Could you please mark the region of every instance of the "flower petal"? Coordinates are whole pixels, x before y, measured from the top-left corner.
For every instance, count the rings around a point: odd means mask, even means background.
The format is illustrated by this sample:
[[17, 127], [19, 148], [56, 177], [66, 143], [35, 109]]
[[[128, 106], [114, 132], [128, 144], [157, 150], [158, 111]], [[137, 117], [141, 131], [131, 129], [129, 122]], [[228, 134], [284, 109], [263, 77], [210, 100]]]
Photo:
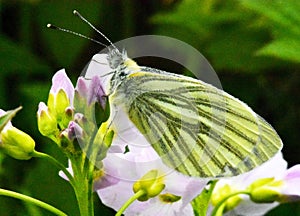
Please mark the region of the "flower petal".
[[284, 184], [281, 192], [283, 196], [286, 196], [286, 200], [289, 201], [295, 201], [300, 200], [300, 165], [295, 165], [287, 170], [286, 175], [283, 179]]
[[[269, 211], [279, 205], [279, 203], [278, 202], [262, 204], [258, 204], [254, 203], [249, 200], [243, 200], [232, 212], [231, 210], [232, 215], [249, 216], [259, 216], [264, 215]], [[225, 214], [226, 216], [228, 215], [226, 214]]]
[[56, 94], [58, 93], [60, 89], [63, 89], [67, 95], [70, 100], [71, 104], [72, 104], [74, 96], [74, 87], [71, 81], [67, 75], [64, 69], [61, 69], [53, 76], [52, 81], [52, 85], [49, 93]]
[[105, 95], [104, 91], [101, 84], [99, 76], [93, 76], [89, 86], [88, 103], [89, 104], [93, 103], [94, 102], [99, 102], [104, 109], [105, 106], [105, 102], [106, 102], [104, 97]]
[[88, 86], [87, 79], [86, 81], [83, 77], [79, 77], [77, 81], [77, 83], [75, 88], [77, 92], [78, 92], [81, 97], [86, 98], [87, 98], [88, 94]]

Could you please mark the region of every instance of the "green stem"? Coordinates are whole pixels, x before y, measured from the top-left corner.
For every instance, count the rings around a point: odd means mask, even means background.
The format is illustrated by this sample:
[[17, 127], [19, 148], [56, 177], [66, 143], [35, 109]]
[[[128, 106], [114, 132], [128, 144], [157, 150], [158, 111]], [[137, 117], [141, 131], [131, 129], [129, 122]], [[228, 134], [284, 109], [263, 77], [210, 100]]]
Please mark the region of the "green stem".
[[64, 172], [64, 173], [67, 177], [69, 181], [72, 186], [74, 185], [74, 179], [72, 175], [70, 173], [65, 167], [64, 165], [63, 165], [53, 157], [47, 154], [41, 152], [35, 151], [34, 151], [32, 155], [33, 157], [42, 158], [46, 159], [47, 160], [53, 164], [58, 168]]
[[68, 215], [58, 209], [46, 203], [31, 197], [15, 192], [3, 189], [0, 189], [0, 195], [11, 197], [18, 199], [34, 204], [51, 212], [57, 215], [62, 216], [66, 216]]
[[231, 194], [228, 196], [224, 198], [216, 205], [211, 214], [211, 216], [215, 216], [219, 215], [220, 212], [219, 211], [220, 208], [224, 208], [226, 206], [222, 205], [225, 204], [226, 201], [230, 198], [234, 196], [242, 194], [249, 195], [251, 194], [247, 191], [240, 191], [232, 194]]
[[146, 192], [144, 190], [140, 190], [136, 193], [130, 198], [126, 201], [116, 214], [115, 216], [121, 216], [124, 211], [136, 200], [140, 197], [144, 195]]
[[[75, 185], [73, 186], [75, 193], [80, 212], [80, 215], [88, 216], [92, 216], [94, 215], [93, 202], [93, 177], [90, 173], [90, 167], [84, 167], [85, 162], [82, 160], [88, 160], [88, 158], [87, 158], [82, 155], [82, 157], [72, 158], [71, 159], [72, 168], [74, 173], [74, 177]], [[91, 164], [89, 164], [89, 166], [94, 166]]]

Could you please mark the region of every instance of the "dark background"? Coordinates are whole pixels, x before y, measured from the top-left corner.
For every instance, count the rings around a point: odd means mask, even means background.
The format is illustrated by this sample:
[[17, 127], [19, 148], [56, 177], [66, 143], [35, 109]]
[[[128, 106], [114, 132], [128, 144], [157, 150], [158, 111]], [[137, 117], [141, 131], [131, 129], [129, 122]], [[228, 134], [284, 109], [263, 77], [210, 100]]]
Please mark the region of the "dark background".
[[[161, 0], [148, 1], [144, 0], [100, 1], [52, 1], [24, 0], [22, 1], [0, 1], [0, 107], [5, 110], [12, 109], [22, 104], [23, 109], [13, 121], [14, 125], [31, 135], [37, 142], [37, 149], [67, 161], [52, 142], [42, 137], [37, 130], [36, 113], [39, 101], [46, 101], [51, 83], [51, 77], [58, 70], [64, 67], [74, 82], [90, 58], [102, 48], [98, 45], [87, 40], [60, 32], [47, 29], [46, 24], [50, 22], [59, 26], [71, 29], [106, 43], [98, 34], [72, 14], [73, 8], [77, 10], [109, 37], [113, 42], [137, 35], [150, 34], [167, 35], [184, 41], [198, 49], [209, 61], [216, 71], [225, 91], [241, 99], [272, 124], [281, 137], [284, 143], [283, 153], [290, 166], [300, 163], [299, 125], [300, 113], [299, 109], [300, 57], [300, 3], [296, 1], [223, 0], [183, 1]], [[58, 170], [39, 158], [28, 161], [17, 161], [0, 153], [0, 187], [22, 192], [50, 203], [71, 215], [78, 215], [75, 197], [69, 184], [57, 175]], [[13, 199], [0, 197], [0, 216], [9, 215], [52, 215], [38, 208]], [[138, 63], [183, 74], [183, 69], [174, 64], [153, 58]], [[269, 213], [269, 215], [300, 215], [300, 203], [282, 205]], [[96, 196], [96, 215], [114, 215], [113, 211], [101, 205]]]

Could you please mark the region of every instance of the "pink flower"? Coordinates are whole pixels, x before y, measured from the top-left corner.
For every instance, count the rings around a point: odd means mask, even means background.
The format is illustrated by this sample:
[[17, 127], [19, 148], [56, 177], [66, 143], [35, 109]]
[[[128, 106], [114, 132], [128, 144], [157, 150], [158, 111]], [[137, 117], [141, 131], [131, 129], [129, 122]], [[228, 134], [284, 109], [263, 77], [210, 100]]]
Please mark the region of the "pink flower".
[[91, 105], [92, 103], [97, 102], [104, 108], [106, 103], [105, 93], [104, 92], [99, 76], [94, 76], [90, 79], [92, 80], [85, 79], [81, 77], [78, 79], [75, 91], [77, 91], [79, 96], [86, 99], [87, 105]]
[[[218, 204], [218, 202], [231, 194], [241, 192], [247, 192], [245, 193], [239, 194], [228, 199], [225, 203], [225, 215], [258, 215], [263, 215], [273, 208], [280, 204], [281, 202], [294, 201], [300, 200], [300, 165], [297, 165], [287, 170], [287, 162], [283, 159], [281, 151], [276, 155], [265, 163], [251, 171], [235, 177], [220, 179], [217, 184], [213, 192], [211, 200], [212, 200], [211, 210]], [[207, 214], [210, 215], [211, 211]]]
[[[157, 170], [160, 174], [160, 176], [165, 187], [156, 197], [151, 198], [146, 201], [136, 201], [125, 210], [125, 215], [139, 215], [141, 214], [146, 216], [155, 215], [193, 215], [193, 210], [190, 202], [202, 191], [208, 180], [201, 180], [185, 176], [165, 166], [155, 151], [150, 146], [146, 147], [137, 147], [129, 146], [129, 152], [125, 153], [108, 153], [107, 157], [103, 160], [104, 164], [104, 170], [106, 175], [111, 175], [112, 173], [119, 182], [109, 187], [97, 190], [98, 195], [103, 203], [117, 211], [128, 199], [134, 195], [133, 186], [141, 178], [147, 173], [152, 170]], [[105, 168], [105, 164], [110, 164], [109, 170]]]
[[58, 94], [59, 91], [62, 90], [64, 91], [69, 99], [71, 105], [72, 105], [74, 96], [74, 87], [71, 81], [67, 75], [64, 69], [61, 69], [53, 76], [52, 81], [52, 85], [50, 90], [50, 94], [54, 94], [54, 95]]

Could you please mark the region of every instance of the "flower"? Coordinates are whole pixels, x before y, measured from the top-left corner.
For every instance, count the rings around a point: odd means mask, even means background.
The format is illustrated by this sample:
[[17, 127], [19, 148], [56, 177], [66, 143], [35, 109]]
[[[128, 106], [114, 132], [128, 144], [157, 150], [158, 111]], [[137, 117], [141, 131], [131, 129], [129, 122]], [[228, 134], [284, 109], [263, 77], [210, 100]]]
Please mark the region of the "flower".
[[[227, 197], [229, 198], [223, 204], [225, 215], [262, 215], [278, 205], [281, 202], [300, 200], [300, 165], [297, 165], [287, 170], [287, 162], [283, 159], [281, 151], [271, 159], [265, 163], [251, 171], [235, 177], [220, 179], [217, 183], [211, 198], [211, 208], [216, 206]], [[229, 197], [235, 193], [238, 193], [234, 196]], [[209, 211], [208, 215], [210, 215]]]
[[[10, 121], [4, 126], [0, 134], [0, 146], [4, 151], [6, 153], [12, 157], [16, 159], [22, 160], [26, 160], [31, 159], [33, 152], [34, 154], [35, 142], [29, 135], [22, 131], [12, 125]], [[2, 116], [6, 114], [6, 112], [0, 109], [0, 116]]]
[[295, 201], [299, 201], [300, 199], [300, 165], [295, 165], [287, 170], [282, 178], [283, 183], [281, 187], [279, 199], [280, 202]]
[[98, 102], [101, 103], [104, 101], [101, 101], [104, 94], [103, 88], [101, 84], [99, 76], [93, 76], [91, 79], [91, 80], [86, 79], [82, 77], [79, 77], [77, 82], [75, 90], [81, 97], [86, 99], [88, 105], [89, 105], [94, 102]]
[[67, 127], [68, 125], [73, 116], [73, 106], [74, 92], [74, 88], [72, 83], [66, 74], [65, 70], [63, 69], [61, 70], [60, 70], [53, 76], [52, 80], [52, 84], [49, 95], [47, 105], [49, 109], [49, 112], [56, 120], [60, 129], [68, 128]]
[[77, 91], [79, 95], [85, 98], [86, 98], [88, 105], [92, 104], [92, 103], [96, 102], [100, 103], [103, 108], [105, 107], [105, 104], [106, 102], [104, 97], [105, 95], [99, 76], [93, 76], [91, 80], [88, 80], [81, 77], [78, 79], [75, 90]]
[[266, 178], [260, 179], [254, 182], [250, 185], [251, 199], [257, 202], [264, 201], [263, 197], [271, 202], [275, 201], [279, 202], [283, 202], [300, 201], [300, 165], [295, 165], [287, 170], [280, 176], [270, 178]]
[[[114, 175], [115, 178], [119, 179], [119, 182], [108, 187], [97, 190], [97, 192], [102, 202], [106, 205], [116, 210], [119, 210], [123, 204], [139, 190], [142, 189], [146, 191], [146, 196], [144, 196], [134, 202], [128, 207], [124, 213], [126, 215], [171, 215], [194, 215], [192, 207], [190, 203], [202, 190], [206, 184], [208, 180], [201, 180], [183, 175], [165, 166], [155, 151], [149, 146], [137, 147], [129, 146], [129, 152], [125, 153], [108, 153], [106, 158], [103, 160], [104, 166], [104, 171], [106, 175]], [[109, 170], [105, 166], [105, 164], [110, 164]]]

